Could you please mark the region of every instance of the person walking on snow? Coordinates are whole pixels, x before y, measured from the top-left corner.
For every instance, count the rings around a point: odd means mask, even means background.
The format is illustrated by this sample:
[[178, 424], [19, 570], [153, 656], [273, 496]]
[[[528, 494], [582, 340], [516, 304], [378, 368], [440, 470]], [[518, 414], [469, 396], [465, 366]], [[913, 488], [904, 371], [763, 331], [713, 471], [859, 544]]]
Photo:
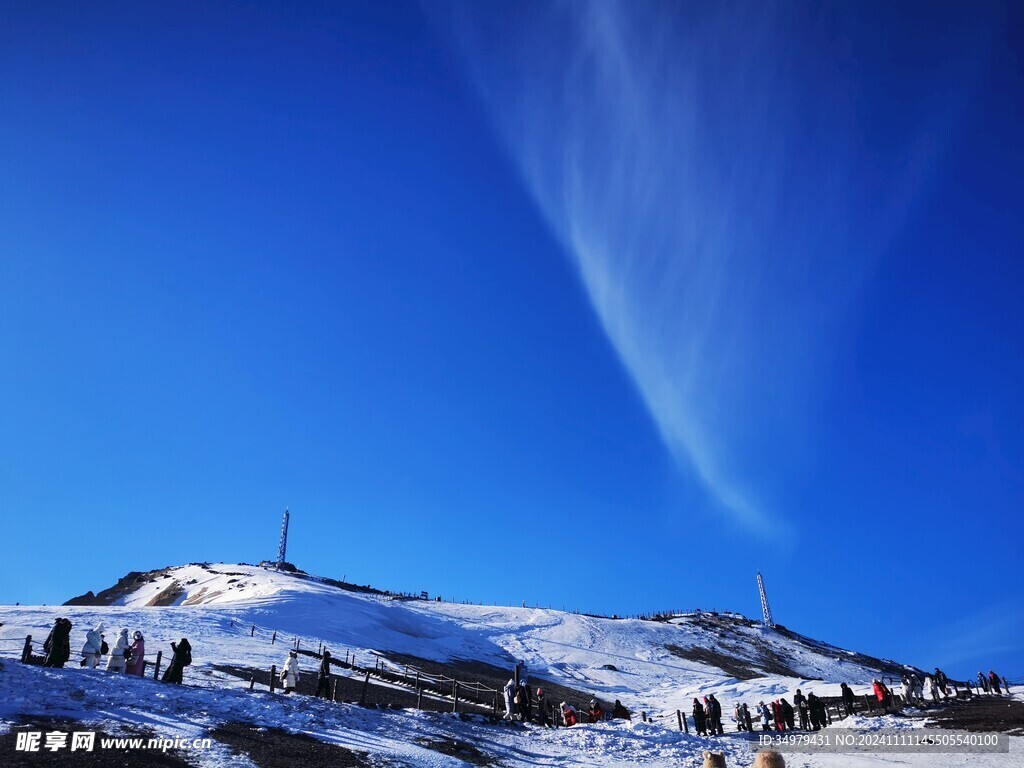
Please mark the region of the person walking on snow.
[[144, 665], [145, 645], [144, 638], [141, 632], [137, 630], [132, 635], [133, 641], [128, 650], [128, 659], [125, 670], [126, 674], [142, 677], [144, 674]]
[[503, 693], [506, 711], [504, 719], [511, 721], [513, 720], [515, 711], [514, 698], [516, 691], [516, 687], [514, 678], [510, 678], [503, 688]]
[[181, 684], [183, 680], [183, 669], [192, 663], [191, 647], [189, 642], [186, 638], [182, 638], [179, 643], [170, 642], [173, 654], [172, 659], [162, 678], [163, 682]]
[[285, 694], [290, 694], [296, 688], [299, 678], [299, 669], [296, 651], [290, 651], [288, 656], [283, 666], [280, 676], [281, 681]]
[[120, 631], [114, 647], [110, 651], [106, 668], [107, 672], [112, 672], [123, 673], [125, 669], [125, 653], [129, 647], [128, 636], [128, 630], [123, 627]]
[[104, 624], [101, 621], [94, 629], [87, 631], [85, 643], [82, 648], [83, 662], [83, 666], [90, 669], [95, 668], [98, 664], [101, 653], [102, 641], [102, 634], [105, 628]]
[[330, 675], [331, 677], [330, 664], [331, 656], [330, 652], [325, 650], [323, 656], [318, 673], [318, 681], [315, 696], [318, 697], [330, 698]]

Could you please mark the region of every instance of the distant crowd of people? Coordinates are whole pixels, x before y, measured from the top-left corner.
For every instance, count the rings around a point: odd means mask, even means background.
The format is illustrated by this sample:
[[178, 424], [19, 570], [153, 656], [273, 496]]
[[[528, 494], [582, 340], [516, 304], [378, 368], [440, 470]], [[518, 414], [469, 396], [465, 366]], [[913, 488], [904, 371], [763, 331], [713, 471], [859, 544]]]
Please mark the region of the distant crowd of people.
[[[91, 669], [99, 667], [102, 658], [107, 657], [105, 668], [107, 672], [132, 675], [142, 677], [145, 669], [145, 639], [141, 631], [134, 631], [129, 641], [129, 630], [125, 628], [120, 629], [112, 647], [107, 642], [105, 624], [101, 622], [92, 629], [88, 630], [81, 651], [80, 666]], [[43, 667], [62, 668], [71, 659], [71, 639], [72, 621], [60, 616], [55, 622], [43, 644]], [[171, 641], [172, 654], [162, 678], [164, 682], [181, 683], [184, 666], [192, 664], [191, 647], [187, 638], [183, 638], [177, 643]], [[31, 635], [25, 648], [25, 661], [29, 660], [31, 649]]]

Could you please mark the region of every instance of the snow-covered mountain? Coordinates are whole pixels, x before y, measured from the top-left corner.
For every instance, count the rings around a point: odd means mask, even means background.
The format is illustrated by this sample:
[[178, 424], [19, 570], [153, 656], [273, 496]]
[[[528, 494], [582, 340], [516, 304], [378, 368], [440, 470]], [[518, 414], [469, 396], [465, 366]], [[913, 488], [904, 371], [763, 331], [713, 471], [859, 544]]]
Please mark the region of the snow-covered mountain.
[[[63, 607], [0, 606], [0, 733], [33, 718], [88, 720], [101, 712], [109, 730], [146, 724], [161, 735], [192, 736], [210, 734], [230, 723], [279, 728], [389, 759], [388, 765], [465, 766], [462, 757], [441, 754], [423, 742], [478, 743], [500, 765], [668, 765], [691, 759], [709, 745], [706, 740], [677, 731], [676, 709], [688, 712], [692, 698], [714, 692], [728, 714], [734, 704], [791, 695], [798, 686], [825, 696], [838, 695], [839, 682], [848, 681], [858, 693], [866, 693], [873, 677], [898, 675], [899, 666], [804, 637], [783, 628], [770, 629], [736, 614], [694, 614], [651, 620], [602, 618], [546, 609], [471, 605], [390, 595], [305, 574], [243, 564], [193, 564], [128, 575], [109, 589], [75, 598]], [[499, 686], [517, 662], [525, 662], [532, 683], [582, 705], [592, 696], [608, 702], [618, 699], [635, 711], [649, 713], [652, 722], [604, 723], [568, 730], [512, 729], [412, 709], [380, 712], [306, 697], [283, 697], [267, 691], [270, 665], [281, 665], [290, 647], [329, 648], [337, 659], [354, 657], [360, 667], [417, 665], [438, 674]], [[148, 679], [111, 676], [76, 666], [85, 631], [101, 621], [109, 628], [144, 632], [148, 658], [183, 636], [191, 640], [194, 663], [186, 671], [186, 687], [165, 686]], [[57, 615], [72, 620], [72, 660], [64, 671], [17, 664], [26, 635], [32, 634], [36, 650]], [[193, 759], [204, 765], [249, 764], [219, 746]], [[747, 741], [729, 740], [719, 743], [732, 756], [730, 764], [750, 764], [752, 748]], [[316, 659], [299, 656], [305, 679], [315, 678]], [[339, 668], [339, 676], [361, 686], [363, 673]], [[529, 760], [520, 750], [525, 737], [531, 746]], [[250, 690], [251, 677], [263, 684]]]
[[[95, 616], [130, 616], [142, 624], [181, 628], [170, 633], [188, 635], [200, 650], [206, 645], [204, 636], [219, 637], [219, 630], [207, 626], [233, 620], [241, 630], [254, 624], [300, 640], [300, 647], [326, 646], [363, 654], [402, 655], [442, 662], [480, 662], [509, 671], [518, 660], [526, 663], [533, 677], [546, 679], [586, 693], [621, 699], [626, 705], [657, 712], [686, 709], [693, 696], [713, 690], [721, 698], [777, 695], [780, 679], [790, 680], [793, 687], [814, 680], [825, 695], [836, 693], [840, 682], [867, 684], [876, 676], [900, 674], [897, 665], [806, 638], [785, 629], [770, 629], [736, 614], [692, 614], [659, 620], [610, 619], [546, 609], [485, 606], [401, 598], [304, 574], [250, 565], [194, 564], [129, 575], [109, 589], [70, 600], [69, 604], [109, 608]], [[196, 654], [224, 664], [233, 660], [200, 651]]]

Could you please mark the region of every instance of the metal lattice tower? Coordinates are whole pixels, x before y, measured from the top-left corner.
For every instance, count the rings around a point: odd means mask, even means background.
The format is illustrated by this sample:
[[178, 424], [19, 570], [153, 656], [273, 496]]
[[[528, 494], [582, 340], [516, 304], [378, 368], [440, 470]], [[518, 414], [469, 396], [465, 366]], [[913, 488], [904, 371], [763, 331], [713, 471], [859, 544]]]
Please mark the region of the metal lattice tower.
[[774, 628], [775, 625], [773, 620], [771, 611], [767, 597], [762, 576], [758, 570], [757, 575], [757, 580], [760, 596], [761, 604], [763, 615], [763, 624], [767, 627]]
[[286, 551], [288, 530], [290, 513], [286, 507], [283, 517], [282, 527], [277, 558], [277, 568], [280, 569], [286, 560]]

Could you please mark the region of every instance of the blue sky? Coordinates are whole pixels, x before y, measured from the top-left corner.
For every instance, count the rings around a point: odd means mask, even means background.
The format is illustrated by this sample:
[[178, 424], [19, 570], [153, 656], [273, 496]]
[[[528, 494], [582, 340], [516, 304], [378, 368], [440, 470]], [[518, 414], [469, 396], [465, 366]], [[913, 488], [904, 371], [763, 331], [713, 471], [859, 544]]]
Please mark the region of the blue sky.
[[380, 3], [104, 5], [9, 3], [0, 10], [0, 491], [9, 550], [0, 564], [0, 601], [45, 604], [108, 585], [126, 572], [197, 560], [254, 561], [273, 556], [282, 508], [293, 510], [290, 558], [309, 571], [400, 590], [616, 613], [699, 607], [758, 612], [754, 572], [763, 571], [778, 621], [807, 634], [872, 653], [968, 675], [983, 667], [1024, 675], [1024, 588], [1017, 561], [1024, 499], [1022, 132], [1024, 15], [1010, 4], [789, 4], [528, 3], [509, 5]]

